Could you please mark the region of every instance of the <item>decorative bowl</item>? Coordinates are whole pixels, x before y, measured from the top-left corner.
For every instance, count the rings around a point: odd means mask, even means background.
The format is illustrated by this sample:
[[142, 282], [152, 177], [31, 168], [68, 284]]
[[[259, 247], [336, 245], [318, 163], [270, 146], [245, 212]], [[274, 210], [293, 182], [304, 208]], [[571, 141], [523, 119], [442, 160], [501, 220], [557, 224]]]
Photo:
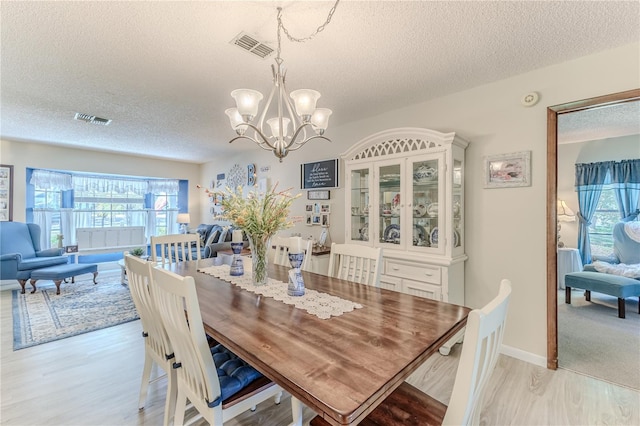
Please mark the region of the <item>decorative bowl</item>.
[[431, 203], [427, 208], [427, 214], [431, 217], [436, 217], [438, 214], [438, 204], [436, 201], [435, 203]]
[[422, 164], [414, 173], [414, 181], [418, 183], [423, 183], [428, 182], [434, 180], [437, 176], [437, 171], [435, 168], [427, 166], [428, 165]]

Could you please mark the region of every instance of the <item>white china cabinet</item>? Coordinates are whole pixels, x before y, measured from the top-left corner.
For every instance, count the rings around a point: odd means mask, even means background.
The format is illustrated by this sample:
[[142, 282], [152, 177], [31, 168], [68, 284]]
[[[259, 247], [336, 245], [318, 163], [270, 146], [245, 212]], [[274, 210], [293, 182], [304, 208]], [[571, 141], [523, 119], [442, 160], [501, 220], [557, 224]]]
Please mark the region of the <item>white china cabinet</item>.
[[465, 150], [469, 143], [454, 134], [418, 128], [400, 128], [387, 130], [370, 136], [360, 141], [341, 156], [345, 162], [346, 181], [345, 200], [346, 209], [345, 242], [383, 248], [382, 287], [415, 295], [464, 305], [464, 263], [466, 259], [464, 219], [465, 209], [464, 190]]

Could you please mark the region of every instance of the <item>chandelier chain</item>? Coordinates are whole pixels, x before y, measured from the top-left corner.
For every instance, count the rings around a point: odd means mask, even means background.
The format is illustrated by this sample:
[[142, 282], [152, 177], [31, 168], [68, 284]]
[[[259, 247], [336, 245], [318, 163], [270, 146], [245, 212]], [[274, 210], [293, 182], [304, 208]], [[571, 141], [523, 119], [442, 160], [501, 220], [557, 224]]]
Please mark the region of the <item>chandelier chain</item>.
[[278, 14], [277, 18], [278, 22], [278, 42], [277, 57], [280, 58], [281, 46], [281, 38], [280, 29], [282, 29], [285, 34], [290, 41], [295, 42], [301, 43], [312, 40], [316, 35], [324, 30], [326, 26], [330, 23], [334, 13], [340, 1], [341, 0], [337, 0], [333, 6], [330, 10], [327, 17], [326, 21], [321, 25], [310, 35], [306, 37], [300, 38], [293, 37], [288, 30], [284, 25], [282, 21], [282, 8], [278, 7]]

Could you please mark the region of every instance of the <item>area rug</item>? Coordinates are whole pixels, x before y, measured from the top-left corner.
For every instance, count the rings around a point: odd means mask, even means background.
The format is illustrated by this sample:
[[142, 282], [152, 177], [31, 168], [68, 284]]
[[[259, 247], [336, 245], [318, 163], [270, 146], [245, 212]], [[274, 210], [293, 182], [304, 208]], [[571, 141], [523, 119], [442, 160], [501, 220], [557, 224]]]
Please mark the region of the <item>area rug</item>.
[[617, 298], [593, 292], [591, 294], [591, 302], [586, 302], [582, 291], [572, 291], [572, 305], [564, 304], [564, 291], [558, 293], [558, 355], [559, 367], [634, 389], [640, 390], [640, 316], [638, 312], [638, 297], [626, 299], [626, 319], [618, 319]]
[[94, 285], [92, 276], [88, 274], [79, 277], [75, 283], [62, 283], [60, 295], [56, 295], [56, 288], [52, 281], [38, 281], [36, 293], [32, 294], [28, 291], [21, 295], [19, 290], [12, 290], [13, 331], [14, 335], [14, 351], [49, 342], [109, 327], [139, 319], [128, 288], [120, 283], [120, 272], [99, 274], [97, 278], [98, 284]]

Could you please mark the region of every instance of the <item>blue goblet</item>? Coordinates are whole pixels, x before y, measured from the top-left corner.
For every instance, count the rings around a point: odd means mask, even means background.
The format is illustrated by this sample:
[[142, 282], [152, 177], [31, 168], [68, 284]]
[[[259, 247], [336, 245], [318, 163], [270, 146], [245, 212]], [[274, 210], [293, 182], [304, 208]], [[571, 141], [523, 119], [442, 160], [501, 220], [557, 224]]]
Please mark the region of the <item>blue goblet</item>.
[[288, 256], [290, 263], [293, 268], [289, 272], [289, 280], [288, 287], [287, 291], [289, 296], [301, 296], [305, 294], [305, 287], [303, 279], [300, 268], [303, 262], [304, 258], [304, 253], [294, 253], [296, 254], [289, 253]]

